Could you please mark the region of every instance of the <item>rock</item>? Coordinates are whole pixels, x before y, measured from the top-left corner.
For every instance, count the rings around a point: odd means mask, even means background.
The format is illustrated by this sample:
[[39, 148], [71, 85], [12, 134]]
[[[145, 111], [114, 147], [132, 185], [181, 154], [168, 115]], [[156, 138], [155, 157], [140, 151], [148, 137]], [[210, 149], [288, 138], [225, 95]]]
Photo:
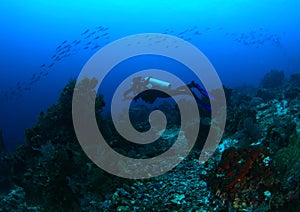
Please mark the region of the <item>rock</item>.
[[176, 194], [178, 193], [174, 194], [174, 198], [170, 201], [177, 204], [181, 204], [181, 202], [185, 197], [185, 195], [183, 194]]
[[283, 71], [276, 70], [272, 70], [266, 74], [265, 75], [262, 80], [261, 82], [261, 86], [264, 88], [276, 88], [281, 86], [284, 80], [285, 76]]
[[251, 101], [250, 102], [250, 106], [255, 107], [263, 103], [264, 101], [262, 98], [258, 97], [253, 97]]
[[5, 151], [4, 143], [3, 138], [2, 131], [0, 128], [0, 153], [6, 152]]

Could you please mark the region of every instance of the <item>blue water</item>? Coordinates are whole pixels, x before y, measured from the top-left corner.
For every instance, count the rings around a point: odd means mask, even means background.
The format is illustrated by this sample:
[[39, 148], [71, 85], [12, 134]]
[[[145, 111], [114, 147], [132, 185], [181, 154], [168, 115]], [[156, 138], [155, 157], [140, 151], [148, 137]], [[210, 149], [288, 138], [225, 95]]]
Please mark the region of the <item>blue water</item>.
[[[100, 1], [83, 1], [75, 0], [55, 1], [29, 0], [25, 1], [13, 0], [2, 0], [0, 4], [0, 18], [1, 22], [0, 47], [1, 74], [0, 83], [0, 129], [2, 129], [6, 147], [11, 150], [24, 141], [24, 130], [34, 124], [40, 112], [46, 110], [51, 104], [55, 103], [64, 85], [71, 79], [76, 78], [87, 60], [98, 50], [105, 45], [119, 38], [133, 34], [150, 32], [174, 35], [186, 40], [199, 48], [209, 59], [214, 66], [224, 84], [233, 87], [247, 84], [257, 86], [265, 73], [272, 69], [284, 70], [287, 75], [300, 71], [300, 28], [299, 1], [288, 1], [278, 0], [261, 2], [248, 0], [238, 1], [221, 0], [199, 1], [175, 1], [144, 0], [112, 1], [108, 0]], [[132, 61], [123, 66], [131, 70], [134, 66], [138, 69], [158, 67], [162, 69], [182, 70], [177, 67], [175, 63], [163, 60], [156, 60], [156, 65], [143, 59], [139, 61]], [[69, 51], [57, 57], [57, 50], [59, 45], [66, 46]], [[187, 83], [192, 80], [184, 72], [179, 74]], [[115, 79], [115, 87], [121, 74], [116, 74], [110, 77]], [[110, 82], [103, 85], [108, 87]]]

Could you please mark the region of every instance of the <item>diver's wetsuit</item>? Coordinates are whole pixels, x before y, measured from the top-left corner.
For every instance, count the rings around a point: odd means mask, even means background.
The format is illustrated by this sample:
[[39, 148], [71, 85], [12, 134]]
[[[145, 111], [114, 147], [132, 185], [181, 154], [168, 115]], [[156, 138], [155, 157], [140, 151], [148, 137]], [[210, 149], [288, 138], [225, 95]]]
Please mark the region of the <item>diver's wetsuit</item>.
[[[209, 94], [198, 84], [193, 81], [185, 86], [181, 86], [173, 90], [172, 89], [168, 90], [168, 93], [164, 92], [157, 88], [153, 87], [150, 89], [145, 90], [143, 88], [145, 88], [148, 83], [148, 81], [143, 81], [143, 83], [140, 83], [142, 78], [140, 77], [136, 77], [138, 78], [134, 78], [132, 88], [128, 89], [124, 94], [124, 99], [131, 99], [126, 96], [131, 92], [135, 95], [137, 95], [132, 99], [136, 101], [140, 98], [144, 101], [151, 104], [158, 98], [168, 98], [172, 96], [181, 95], [186, 95], [192, 93], [198, 104], [199, 104], [208, 110], [211, 110], [211, 107], [207, 104], [203, 102], [201, 98], [198, 97], [192, 89], [193, 88], [197, 89], [204, 97], [214, 99], [213, 97], [209, 96]], [[143, 90], [145, 91], [140, 92], [138, 92], [142, 90]]]

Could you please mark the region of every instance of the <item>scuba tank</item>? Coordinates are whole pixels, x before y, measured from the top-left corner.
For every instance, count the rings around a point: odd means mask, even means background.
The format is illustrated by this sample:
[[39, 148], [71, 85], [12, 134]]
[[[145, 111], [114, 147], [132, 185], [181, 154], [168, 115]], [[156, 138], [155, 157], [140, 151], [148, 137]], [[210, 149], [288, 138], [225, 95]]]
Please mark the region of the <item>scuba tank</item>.
[[156, 79], [152, 77], [145, 77], [144, 79], [145, 83], [146, 81], [147, 83], [146, 87], [149, 89], [158, 89], [167, 90], [171, 89], [171, 83], [157, 79]]

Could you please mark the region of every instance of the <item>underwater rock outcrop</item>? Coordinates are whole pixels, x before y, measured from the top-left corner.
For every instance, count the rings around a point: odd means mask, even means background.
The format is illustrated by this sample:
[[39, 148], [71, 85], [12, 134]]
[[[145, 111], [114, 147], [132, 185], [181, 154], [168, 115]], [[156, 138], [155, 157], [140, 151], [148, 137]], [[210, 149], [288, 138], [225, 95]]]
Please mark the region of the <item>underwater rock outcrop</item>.
[[[124, 179], [108, 174], [93, 164], [82, 150], [76, 138], [72, 123], [71, 105], [75, 82], [71, 80], [62, 92], [57, 104], [52, 105], [47, 111], [41, 113], [37, 123], [32, 127], [26, 130], [26, 141], [11, 157], [7, 156], [1, 158], [0, 163], [0, 184], [3, 189], [0, 193], [0, 211], [68, 211], [164, 211], [168, 210], [179, 211], [300, 211], [300, 107], [300, 93], [294, 90], [297, 86], [297, 74], [281, 85], [280, 89], [276, 88], [263, 88], [271, 93], [278, 93], [271, 98], [261, 98], [256, 95], [239, 92], [233, 89], [225, 88], [228, 103], [227, 124], [223, 138], [216, 151], [208, 151], [204, 153], [212, 157], [203, 164], [199, 164], [198, 158], [211, 121], [207, 115], [201, 118], [209, 120], [201, 124], [198, 140], [194, 148], [188, 156], [172, 170], [165, 174], [151, 179], [135, 180]], [[149, 123], [145, 120], [152, 109], [160, 109], [165, 112], [167, 117], [171, 118], [169, 128], [163, 133], [159, 142], [150, 147], [142, 147], [140, 152], [135, 148], [125, 145], [120, 135], [110, 128], [113, 124], [111, 120], [104, 116], [101, 112], [104, 106], [103, 96], [99, 95], [96, 100], [96, 116], [99, 128], [107, 139], [107, 143], [115, 150], [126, 156], [135, 156], [139, 154], [149, 157], [160, 151], [165, 152], [179, 137], [179, 142], [186, 142], [189, 138], [189, 131], [194, 127], [199, 127], [198, 123], [192, 122], [180, 132], [179, 127], [178, 111], [174, 110], [174, 105], [167, 103], [150, 108], [142, 105], [136, 105], [130, 109], [132, 114], [132, 125], [139, 130], [147, 130]], [[90, 95], [95, 85], [95, 80], [84, 79], [83, 83], [86, 90], [84, 95]], [[9, 186], [5, 188], [1, 182]]]
[[270, 197], [266, 197], [266, 193], [271, 192], [273, 195], [275, 192], [273, 188], [275, 183], [273, 174], [270, 168], [269, 153], [264, 147], [254, 146], [246, 149], [236, 149], [233, 147], [228, 148], [223, 152], [221, 160], [216, 170], [216, 178], [214, 183], [215, 185], [216, 194], [224, 201], [228, 201], [231, 207], [236, 209], [255, 208], [262, 204], [268, 203]]
[[270, 98], [266, 92], [266, 98], [262, 98], [254, 104], [250, 104], [256, 97], [252, 97], [245, 94], [234, 93], [229, 101], [233, 101], [228, 109], [228, 120], [224, 138], [219, 148], [223, 155], [218, 160], [218, 153], [214, 157], [219, 161], [214, 173], [212, 171], [209, 181], [215, 193], [222, 201], [227, 210], [274, 211], [292, 211], [299, 210], [300, 188], [299, 171], [300, 152], [299, 148], [300, 142], [300, 112], [299, 108], [300, 102], [299, 93], [294, 92], [294, 97], [290, 95], [291, 89], [297, 88], [295, 84], [291, 84], [292, 79], [280, 85], [281, 89], [270, 87], [266, 89], [269, 93], [277, 93]]
[[293, 75], [292, 73], [288, 82], [291, 86], [300, 87], [300, 74], [298, 73], [294, 73]]
[[276, 70], [272, 70], [266, 74], [265, 75], [262, 80], [261, 82], [261, 86], [264, 88], [276, 88], [280, 87], [283, 83], [283, 81], [285, 77], [285, 75], [283, 71]]
[[4, 152], [5, 150], [3, 138], [2, 130], [0, 128], [0, 154]]
[[[13, 156], [12, 166], [13, 170], [13, 181], [17, 187], [22, 188], [22, 191], [26, 193], [27, 205], [38, 205], [42, 210], [53, 211], [62, 211], [77, 210], [89, 202], [82, 201], [103, 199], [108, 190], [113, 188], [112, 183], [114, 178], [97, 167], [86, 157], [77, 140], [73, 129], [71, 109], [72, 97], [75, 84], [75, 81], [72, 81], [64, 88], [57, 104], [52, 105], [45, 113], [41, 112], [39, 119], [36, 125], [26, 131], [26, 140], [24, 144], [17, 149]], [[97, 117], [101, 110], [104, 105], [103, 96], [98, 95], [96, 101]], [[86, 79], [84, 82], [87, 89], [93, 89], [94, 83]], [[96, 194], [91, 191], [97, 191], [97, 196], [88, 196]]]
[[11, 187], [12, 184], [11, 179], [11, 167], [12, 163], [10, 155], [9, 155], [4, 146], [2, 134], [2, 130], [0, 128], [0, 193], [3, 192], [5, 193], [8, 192]]

